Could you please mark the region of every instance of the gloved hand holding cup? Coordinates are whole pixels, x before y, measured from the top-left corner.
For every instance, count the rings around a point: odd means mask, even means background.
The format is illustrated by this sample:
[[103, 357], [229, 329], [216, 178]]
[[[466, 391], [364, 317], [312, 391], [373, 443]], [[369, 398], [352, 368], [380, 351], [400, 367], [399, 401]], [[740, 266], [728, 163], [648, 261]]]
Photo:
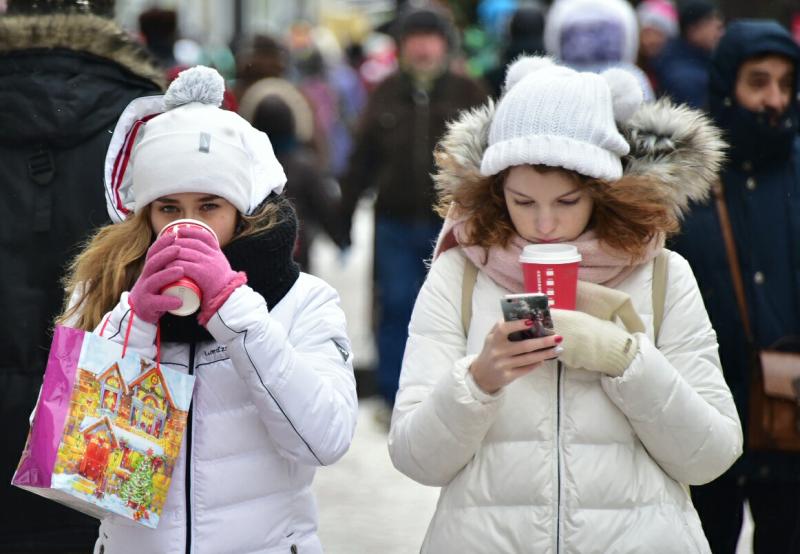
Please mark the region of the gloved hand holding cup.
[[[182, 307], [172, 310], [168, 312], [179, 316], [187, 316], [195, 313], [200, 307], [202, 300], [202, 293], [200, 288], [194, 280], [186, 276], [166, 286], [161, 292], [166, 295], [176, 297], [182, 300]], [[158, 237], [171, 233], [178, 235], [181, 229], [198, 229], [210, 233], [218, 243], [218, 237], [211, 227], [200, 221], [192, 219], [180, 219], [172, 222], [167, 225], [159, 232]]]

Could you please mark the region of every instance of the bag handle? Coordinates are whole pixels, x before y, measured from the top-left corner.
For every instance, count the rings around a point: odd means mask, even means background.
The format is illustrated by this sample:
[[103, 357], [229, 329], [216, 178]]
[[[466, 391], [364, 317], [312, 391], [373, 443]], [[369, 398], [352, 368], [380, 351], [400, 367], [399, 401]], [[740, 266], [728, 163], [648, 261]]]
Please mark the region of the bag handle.
[[748, 309], [740, 267], [727, 208], [725, 201], [723, 185], [719, 180], [712, 187], [712, 189], [715, 199], [727, 255], [727, 259], [733, 283], [737, 303], [746, 337], [749, 343], [753, 345], [754, 339], [748, 313]]
[[478, 268], [469, 258], [465, 257], [465, 262], [462, 286], [461, 313], [462, 325], [465, 337], [468, 335], [469, 328], [472, 316], [472, 298], [475, 285], [477, 280]]
[[[121, 357], [124, 357], [126, 353], [133, 321], [134, 317], [134, 311], [131, 306], [129, 320], [126, 328]], [[160, 370], [161, 339], [160, 338], [160, 322], [156, 322], [156, 367]], [[104, 322], [98, 335], [102, 337], [109, 320], [110, 320], [110, 313]]]

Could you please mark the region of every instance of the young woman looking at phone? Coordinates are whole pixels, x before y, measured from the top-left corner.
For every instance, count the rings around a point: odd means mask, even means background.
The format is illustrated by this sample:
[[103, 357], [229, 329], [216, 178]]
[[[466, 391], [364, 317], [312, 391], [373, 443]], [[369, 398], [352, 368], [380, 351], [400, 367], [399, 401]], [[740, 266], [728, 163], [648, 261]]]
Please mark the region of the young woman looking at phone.
[[[664, 102], [644, 106], [634, 78], [618, 69], [599, 74], [579, 73], [542, 58], [524, 58], [509, 67], [504, 94], [498, 102], [467, 113], [451, 125], [438, 150], [439, 212], [446, 217], [430, 271], [413, 313], [389, 439], [389, 451], [396, 468], [423, 484], [442, 487], [440, 499], [423, 545], [422, 552], [652, 552], [667, 553], [710, 552], [685, 485], [708, 482], [724, 472], [742, 452], [741, 424], [719, 366], [716, 341], [691, 270], [683, 258], [668, 251], [665, 307], [658, 338], [654, 336], [652, 285], [654, 259], [662, 254], [665, 235], [675, 232], [688, 199], [704, 196], [716, 174], [723, 145], [716, 130], [699, 113]], [[575, 244], [582, 256], [576, 311], [552, 310], [556, 335], [514, 342], [507, 337], [531, 322], [501, 320], [498, 300], [506, 294], [525, 292], [518, 256], [525, 244], [550, 242]], [[467, 262], [479, 268], [472, 298], [472, 318], [465, 337], [461, 311], [461, 287]], [[615, 315], [621, 307], [630, 307], [624, 326]]]

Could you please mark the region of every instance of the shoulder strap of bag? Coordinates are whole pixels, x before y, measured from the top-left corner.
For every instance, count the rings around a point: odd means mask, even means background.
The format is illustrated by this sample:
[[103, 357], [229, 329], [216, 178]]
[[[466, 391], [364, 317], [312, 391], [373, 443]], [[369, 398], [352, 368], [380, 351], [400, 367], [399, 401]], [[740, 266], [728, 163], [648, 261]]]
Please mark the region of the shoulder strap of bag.
[[472, 261], [465, 257], [465, 262], [462, 286], [462, 296], [461, 309], [462, 325], [464, 332], [467, 337], [472, 316], [472, 300], [473, 292], [477, 279], [478, 269]]
[[724, 191], [722, 183], [718, 181], [713, 185], [712, 189], [715, 199], [723, 237], [725, 244], [728, 263], [733, 283], [734, 290], [745, 334], [749, 342], [753, 343], [753, 336], [748, 315], [748, 310], [741, 272], [731, 226], [728, 212], [724, 196]]
[[657, 346], [660, 330], [663, 320], [665, 308], [668, 261], [668, 252], [663, 250], [654, 260], [652, 290], [653, 319], [654, 329], [654, 338]]

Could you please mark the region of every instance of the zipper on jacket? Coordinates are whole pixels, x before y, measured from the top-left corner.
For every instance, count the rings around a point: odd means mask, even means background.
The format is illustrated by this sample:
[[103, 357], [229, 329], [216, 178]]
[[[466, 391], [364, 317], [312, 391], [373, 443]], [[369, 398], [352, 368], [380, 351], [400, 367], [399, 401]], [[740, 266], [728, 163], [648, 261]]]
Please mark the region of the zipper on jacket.
[[[187, 418], [186, 438], [185, 477], [185, 501], [186, 523], [186, 546], [185, 550], [186, 554], [191, 554], [192, 546], [191, 540], [192, 522], [191, 481], [191, 469], [192, 449], [193, 409], [194, 403], [191, 401]], [[189, 353], [188, 374], [193, 375], [194, 371], [196, 344], [194, 341], [189, 344]]]
[[560, 435], [561, 413], [562, 380], [563, 368], [562, 363], [558, 360], [557, 367], [556, 411], [556, 446], [557, 478], [556, 482], [557, 486], [556, 493], [557, 493], [556, 514], [556, 532], [555, 534], [556, 546], [555, 550], [556, 554], [560, 553], [560, 549], [561, 535], [560, 537], [561, 525], [562, 493], [561, 470], [561, 446]]

